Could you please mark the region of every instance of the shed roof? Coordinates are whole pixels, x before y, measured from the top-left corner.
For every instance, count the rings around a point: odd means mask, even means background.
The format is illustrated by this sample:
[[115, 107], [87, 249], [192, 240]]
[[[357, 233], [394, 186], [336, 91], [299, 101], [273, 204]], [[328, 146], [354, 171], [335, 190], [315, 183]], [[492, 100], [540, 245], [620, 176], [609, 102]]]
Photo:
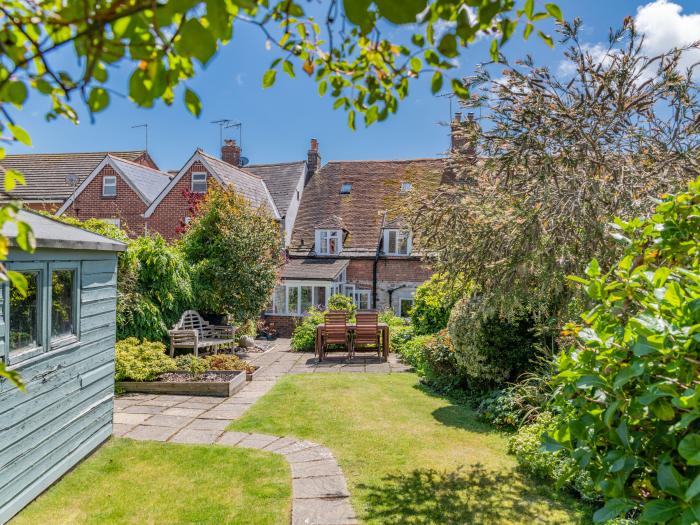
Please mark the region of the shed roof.
[[[29, 201], [65, 201], [72, 193], [75, 187], [67, 182], [67, 177], [73, 176], [77, 177], [76, 184], [82, 183], [103, 160], [107, 154], [134, 162], [148, 153], [142, 149], [136, 151], [96, 152], [29, 154], [6, 155], [0, 162], [0, 170], [12, 169], [20, 172], [25, 176], [26, 185], [18, 186], [10, 192], [9, 197]], [[7, 199], [9, 195], [3, 192], [2, 197]]]
[[[37, 248], [81, 249], [86, 250], [121, 251], [125, 251], [127, 247], [124, 243], [59, 221], [46, 216], [24, 210], [19, 210], [18, 219], [30, 225], [36, 239]], [[6, 222], [2, 229], [2, 234], [8, 237], [12, 246], [16, 246], [17, 226], [14, 222]]]
[[244, 169], [262, 178], [265, 182], [270, 193], [281, 216], [285, 216], [289, 206], [295, 196], [296, 189], [301, 178], [306, 176], [306, 161], [298, 161], [294, 162], [249, 165], [244, 167]]
[[285, 265], [281, 277], [290, 280], [295, 279], [334, 280], [349, 264], [349, 259], [336, 259], [303, 258], [301, 259], [290, 259]]

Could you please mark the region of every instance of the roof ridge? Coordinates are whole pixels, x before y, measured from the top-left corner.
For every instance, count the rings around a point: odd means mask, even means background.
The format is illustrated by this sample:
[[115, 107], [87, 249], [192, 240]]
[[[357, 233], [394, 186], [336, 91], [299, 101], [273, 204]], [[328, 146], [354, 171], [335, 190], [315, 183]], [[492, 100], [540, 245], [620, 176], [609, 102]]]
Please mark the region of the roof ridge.
[[299, 161], [294, 161], [274, 162], [266, 163], [250, 164], [245, 167], [247, 168], [255, 167], [274, 166], [284, 165], [299, 164], [303, 164], [307, 162], [306, 160], [297, 160]]
[[198, 152], [208, 159], [223, 164], [227, 167], [229, 167], [257, 180], [264, 182], [263, 178], [253, 173], [249, 172], [243, 168], [235, 166], [219, 158], [213, 156], [203, 151]]
[[106, 151], [87, 151], [69, 152], [37, 153], [39, 152], [6, 154], [3, 160], [9, 157], [32, 156], [64, 156], [92, 154], [97, 155], [104, 155], [124, 153], [147, 153], [147, 150], [110, 150]]

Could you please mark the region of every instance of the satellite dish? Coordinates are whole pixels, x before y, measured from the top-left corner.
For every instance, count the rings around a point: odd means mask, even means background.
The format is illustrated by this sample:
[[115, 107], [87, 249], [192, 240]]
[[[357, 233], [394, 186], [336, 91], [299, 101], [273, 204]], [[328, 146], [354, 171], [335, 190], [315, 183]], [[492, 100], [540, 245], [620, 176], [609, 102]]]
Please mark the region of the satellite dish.
[[241, 167], [246, 166], [250, 162], [248, 158], [246, 157], [240, 157], [240, 161], [239, 159], [240, 165]]

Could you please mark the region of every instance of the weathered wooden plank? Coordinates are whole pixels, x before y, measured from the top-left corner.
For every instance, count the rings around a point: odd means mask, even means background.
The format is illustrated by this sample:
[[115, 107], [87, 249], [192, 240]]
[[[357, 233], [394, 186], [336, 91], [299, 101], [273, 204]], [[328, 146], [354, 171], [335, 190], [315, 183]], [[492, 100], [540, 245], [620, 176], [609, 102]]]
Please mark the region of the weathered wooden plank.
[[112, 259], [106, 259], [83, 261], [81, 266], [83, 274], [108, 273], [112, 273], [116, 271], [116, 261], [113, 257]]
[[105, 273], [82, 274], [82, 289], [101, 287], [106, 286], [112, 286], [116, 285], [116, 272], [103, 272]]
[[101, 428], [93, 434], [85, 439], [75, 450], [60, 461], [44, 470], [39, 478], [5, 504], [0, 506], [0, 523], [5, 523], [56, 481], [69, 470], [82, 460], [87, 455], [110, 437], [112, 432], [112, 425], [110, 424]]
[[116, 298], [111, 298], [87, 303], [82, 303], [80, 314], [82, 319], [98, 314], [110, 312], [112, 316], [115, 316], [116, 306]]
[[230, 381], [226, 382], [180, 382], [176, 383], [164, 382], [137, 382], [127, 381], [117, 383], [117, 386], [128, 392], [160, 394], [228, 397], [234, 394], [243, 388], [246, 382], [246, 374], [242, 371]]
[[105, 378], [109, 378], [108, 384], [112, 385], [115, 372], [115, 362], [111, 360], [102, 365], [79, 375], [80, 385], [81, 389], [84, 389], [95, 382]]
[[95, 288], [85, 289], [81, 291], [81, 300], [82, 304], [105, 299], [117, 298], [117, 291], [116, 287], [112, 286], [107, 286]]
[[115, 312], [113, 311], [103, 313], [81, 318], [81, 330], [89, 330], [94, 329], [100, 327], [108, 326], [115, 323]]

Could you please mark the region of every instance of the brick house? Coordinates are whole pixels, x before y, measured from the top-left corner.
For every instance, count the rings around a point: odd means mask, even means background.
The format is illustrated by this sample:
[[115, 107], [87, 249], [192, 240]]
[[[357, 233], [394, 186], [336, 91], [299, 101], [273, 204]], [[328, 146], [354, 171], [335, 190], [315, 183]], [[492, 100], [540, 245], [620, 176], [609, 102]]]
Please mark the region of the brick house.
[[15, 188], [8, 194], [3, 192], [1, 198], [6, 201], [13, 199], [22, 200], [25, 207], [32, 209], [53, 212], [60, 208], [63, 204], [105, 158], [109, 154], [114, 157], [141, 164], [157, 169], [157, 165], [146, 151], [138, 151], [91, 152], [71, 153], [27, 154], [6, 155], [0, 162], [0, 171], [12, 169], [24, 174], [26, 184]]
[[122, 228], [132, 236], [143, 235], [146, 231], [146, 223], [144, 215], [147, 208], [171, 181], [169, 174], [139, 163], [131, 162], [108, 154], [55, 213], [58, 217], [64, 214], [83, 220], [90, 218], [97, 218], [114, 224]]
[[310, 178], [303, 195], [292, 235], [288, 262], [282, 270], [280, 283], [276, 288], [266, 318], [273, 322], [281, 334], [288, 334], [299, 319], [311, 305], [325, 306], [329, 295], [342, 293], [351, 297], [359, 309], [392, 309], [399, 315], [405, 316], [412, 305], [415, 289], [433, 273], [423, 260], [419, 247], [414, 245], [410, 230], [401, 218], [401, 208], [406, 205], [415, 184], [436, 188], [448, 179], [444, 159], [415, 159], [395, 161], [353, 161], [329, 162]]

